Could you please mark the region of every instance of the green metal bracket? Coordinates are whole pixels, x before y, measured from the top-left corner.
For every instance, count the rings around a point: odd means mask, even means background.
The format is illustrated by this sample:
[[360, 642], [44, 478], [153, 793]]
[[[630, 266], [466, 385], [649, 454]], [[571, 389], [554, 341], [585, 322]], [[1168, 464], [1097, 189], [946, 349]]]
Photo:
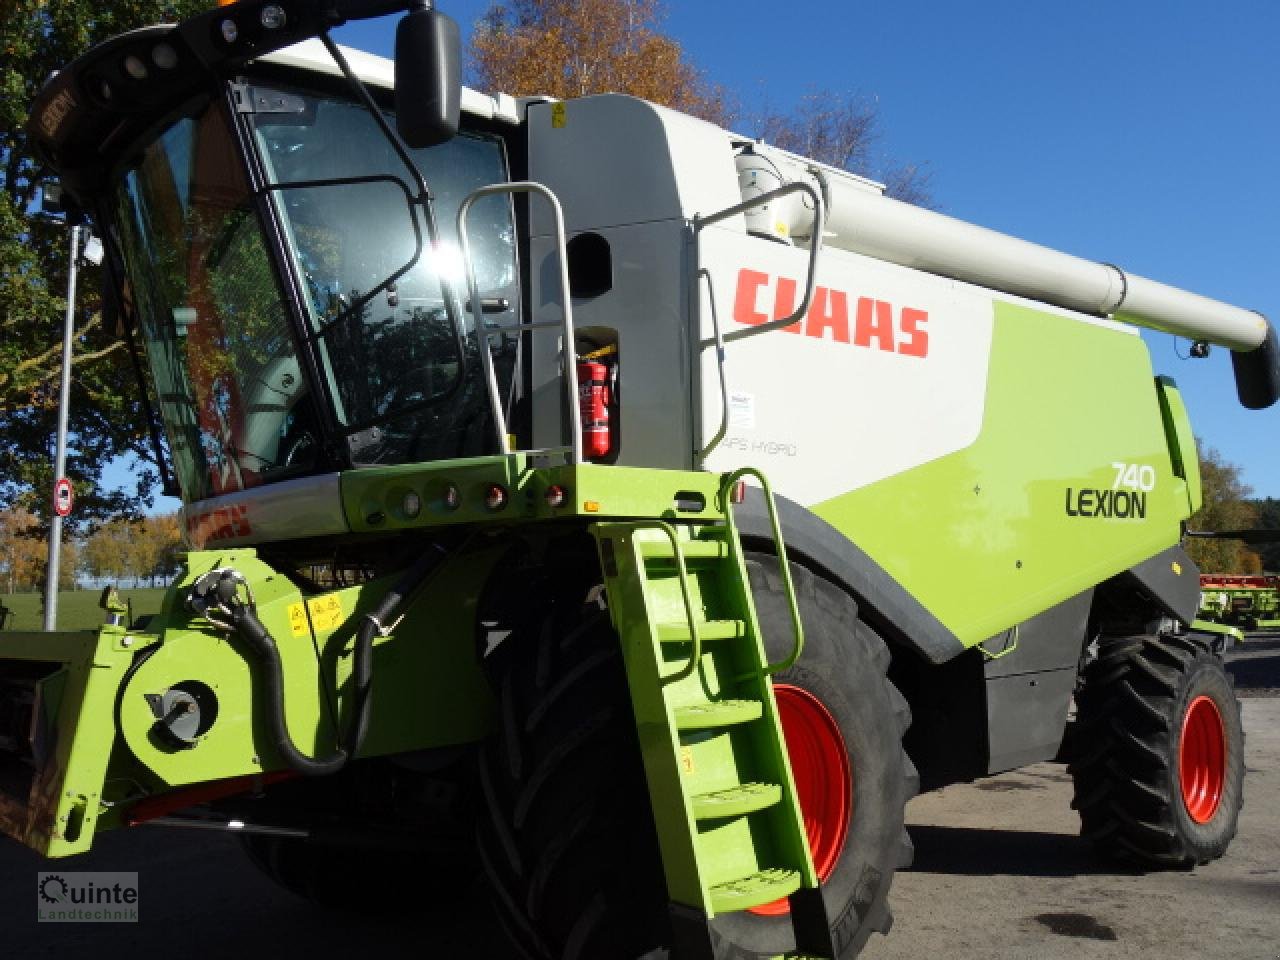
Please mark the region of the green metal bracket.
[[1017, 650], [1020, 639], [1020, 625], [1015, 624], [1006, 634], [1005, 646], [998, 651], [993, 652], [986, 649], [985, 645], [978, 643], [977, 648], [986, 660], [991, 661], [999, 660]]

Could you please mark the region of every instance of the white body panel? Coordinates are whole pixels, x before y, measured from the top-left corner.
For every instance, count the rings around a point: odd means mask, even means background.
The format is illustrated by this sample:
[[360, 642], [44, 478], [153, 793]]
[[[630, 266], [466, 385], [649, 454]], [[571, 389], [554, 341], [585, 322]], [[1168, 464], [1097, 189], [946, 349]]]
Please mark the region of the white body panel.
[[[779, 492], [803, 504], [814, 504], [967, 447], [975, 440], [982, 426], [992, 328], [991, 296], [978, 288], [838, 251], [828, 251], [818, 272], [816, 298], [803, 324], [731, 343], [726, 350], [726, 379], [731, 401], [728, 430], [721, 445], [705, 460], [705, 467], [719, 472], [750, 463], [764, 469]], [[713, 228], [703, 233], [702, 262], [714, 279], [716, 313], [723, 333], [792, 312], [804, 280], [808, 252]], [[718, 430], [722, 409], [714, 348], [702, 354], [702, 443], [708, 443]], [[708, 295], [704, 295], [702, 339], [714, 337]]]
[[[275, 51], [260, 58], [260, 62], [276, 64], [334, 77], [341, 76], [341, 72], [319, 39], [312, 39]], [[505, 94], [486, 95], [464, 86], [461, 98], [462, 111], [480, 118], [503, 120], [513, 124], [519, 122], [517, 99]], [[341, 45], [343, 54], [355, 74], [367, 85], [387, 91], [394, 91], [394, 65], [391, 60]]]
[[[1136, 336], [1133, 327], [1071, 312], [839, 250], [826, 250], [818, 273], [816, 297], [805, 318], [789, 330], [777, 330], [730, 343], [725, 350], [726, 383], [730, 401], [726, 436], [704, 461], [705, 468], [723, 472], [746, 464], [762, 467], [779, 493], [810, 506], [969, 447], [983, 427], [995, 302], [1025, 303], [1040, 311]], [[702, 235], [702, 264], [714, 280], [714, 310], [723, 334], [790, 314], [799, 297], [809, 253], [729, 230], [712, 229]], [[714, 347], [702, 350], [700, 424], [695, 433], [705, 446], [717, 435], [723, 409]], [[711, 291], [704, 285], [701, 301], [701, 340], [705, 345], [715, 338]]]
[[185, 505], [181, 510], [184, 540], [190, 548], [198, 550], [220, 546], [232, 546], [294, 539], [301, 535], [320, 536], [350, 532], [342, 505], [340, 475], [334, 473], [277, 482]]

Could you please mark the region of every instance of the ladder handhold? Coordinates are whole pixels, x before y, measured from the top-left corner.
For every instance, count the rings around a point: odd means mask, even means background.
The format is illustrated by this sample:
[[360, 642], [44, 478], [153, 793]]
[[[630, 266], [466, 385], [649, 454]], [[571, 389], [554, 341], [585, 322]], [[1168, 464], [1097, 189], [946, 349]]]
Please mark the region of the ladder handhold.
[[719, 884], [710, 888], [711, 905], [715, 914], [745, 910], [786, 897], [801, 887], [801, 876], [799, 871], [781, 868], [770, 868], [749, 876]]
[[763, 711], [763, 704], [757, 700], [721, 700], [723, 701], [693, 704], [676, 707], [673, 711], [678, 730], [699, 730], [733, 725], [752, 721], [761, 718]]
[[[728, 544], [724, 539], [689, 540], [681, 542], [681, 552], [686, 561], [713, 560], [729, 558], [730, 554]], [[670, 542], [663, 540], [640, 540], [640, 551], [646, 561], [673, 563], [675, 558]]]
[[[746, 636], [746, 624], [741, 620], [712, 620], [697, 624], [699, 637], [704, 641], [736, 639]], [[688, 642], [692, 639], [689, 624], [683, 621], [671, 621], [657, 624], [657, 632], [660, 641], [665, 643], [680, 642]]]
[[694, 815], [699, 820], [736, 817], [762, 810], [779, 802], [781, 798], [781, 788], [778, 784], [764, 783], [748, 783], [730, 788], [695, 795], [691, 799]]

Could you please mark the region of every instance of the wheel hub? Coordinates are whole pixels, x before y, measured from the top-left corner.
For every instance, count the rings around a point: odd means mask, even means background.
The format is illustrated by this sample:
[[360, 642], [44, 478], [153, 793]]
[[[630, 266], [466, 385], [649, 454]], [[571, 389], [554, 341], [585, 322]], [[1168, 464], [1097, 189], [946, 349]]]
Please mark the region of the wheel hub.
[[[846, 842], [854, 807], [852, 770], [844, 740], [836, 720], [817, 697], [802, 688], [788, 684], [776, 684], [774, 691], [810, 850], [819, 879], [825, 882], [834, 870]], [[752, 908], [751, 912], [765, 917], [789, 913], [789, 902], [784, 899]]]
[[1200, 695], [1189, 704], [1183, 723], [1179, 755], [1179, 769], [1183, 802], [1192, 820], [1200, 824], [1208, 823], [1219, 809], [1226, 776], [1226, 747], [1223, 721], [1216, 703], [1208, 696]]

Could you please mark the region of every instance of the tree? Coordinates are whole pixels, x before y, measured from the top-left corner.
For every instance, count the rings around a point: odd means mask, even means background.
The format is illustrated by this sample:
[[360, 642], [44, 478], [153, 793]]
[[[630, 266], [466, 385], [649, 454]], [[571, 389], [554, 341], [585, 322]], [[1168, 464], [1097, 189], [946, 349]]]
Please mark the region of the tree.
[[148, 517], [135, 526], [129, 558], [132, 566], [130, 572], [135, 579], [147, 578], [154, 587], [157, 578], [165, 579], [177, 571], [179, 554], [183, 549], [179, 519], [176, 513]]
[[657, 32], [662, 16], [657, 0], [514, 0], [493, 5], [474, 29], [470, 48], [472, 78], [479, 87], [519, 95], [543, 94], [566, 99], [602, 92], [626, 93], [720, 123], [729, 117], [722, 91], [706, 83], [700, 72], [687, 61], [678, 42]]
[[24, 510], [11, 509], [0, 511], [0, 575], [5, 593], [29, 590], [45, 575], [46, 554], [38, 540], [30, 536], [29, 532], [35, 522], [31, 514]]
[[[1241, 479], [1241, 467], [1224, 461], [1216, 449], [1206, 447], [1197, 440], [1202, 486], [1202, 507], [1191, 517], [1190, 526], [1192, 530], [1215, 531], [1251, 529], [1257, 521], [1257, 510], [1246, 500], [1252, 490]], [[1260, 573], [1262, 568], [1259, 556], [1237, 540], [1192, 538], [1187, 542], [1187, 552], [1204, 573]]]
[[606, 92], [631, 94], [725, 126], [740, 121], [766, 141], [819, 162], [882, 179], [890, 196], [919, 205], [932, 205], [928, 190], [929, 173], [917, 165], [880, 167], [871, 154], [879, 136], [878, 113], [873, 102], [853, 94], [814, 91], [805, 95], [793, 109], [737, 118], [726, 90], [708, 82], [675, 41], [659, 32], [663, 17], [658, 0], [512, 0], [495, 4], [474, 28], [470, 50], [471, 81], [481, 88], [521, 95], [544, 94], [564, 99]]
[[[1256, 526], [1261, 529], [1280, 531], [1280, 499], [1268, 498], [1252, 501], [1252, 505], [1257, 512], [1258, 519]], [[1280, 542], [1263, 545], [1258, 548], [1264, 569], [1270, 572], [1280, 572]]]
[[81, 554], [83, 571], [93, 579], [118, 581], [128, 579], [135, 581], [146, 579], [154, 585], [157, 578], [166, 579], [177, 571], [183, 546], [178, 515], [174, 514], [146, 517], [139, 520], [121, 519], [102, 525], [85, 541]]
[[792, 110], [784, 112], [765, 111], [754, 119], [755, 128], [762, 139], [784, 149], [822, 163], [883, 181], [887, 196], [927, 208], [935, 206], [929, 191], [930, 174], [923, 166], [911, 164], [883, 167], [873, 157], [873, 148], [880, 138], [879, 113], [874, 102], [852, 93], [841, 94], [828, 90], [816, 90], [805, 94]]
[[[0, 451], [0, 508], [19, 504], [34, 514], [33, 536], [47, 535], [60, 367], [60, 340], [68, 266], [68, 231], [65, 222], [44, 209], [44, 191], [53, 176], [32, 154], [24, 129], [30, 105], [45, 78], [99, 41], [131, 28], [195, 13], [207, 7], [205, 0], [57, 0], [10, 0], [0, 21], [0, 252], [0, 433], [6, 440]], [[68, 524], [71, 529], [122, 512], [133, 512], [150, 503], [154, 473], [140, 475], [135, 490], [106, 490], [102, 483], [102, 468], [115, 457], [129, 451], [148, 459], [145, 422], [121, 331], [105, 329], [100, 307], [97, 269], [87, 268], [81, 274], [77, 300], [68, 473], [76, 483], [78, 509]]]
[[[30, 512], [19, 509], [0, 510], [0, 588], [6, 593], [23, 592], [35, 589], [44, 591], [47, 572], [47, 542], [32, 534], [38, 528], [38, 521]], [[60, 553], [59, 585], [62, 590], [74, 587], [77, 565], [77, 549], [75, 543], [64, 543]]]

